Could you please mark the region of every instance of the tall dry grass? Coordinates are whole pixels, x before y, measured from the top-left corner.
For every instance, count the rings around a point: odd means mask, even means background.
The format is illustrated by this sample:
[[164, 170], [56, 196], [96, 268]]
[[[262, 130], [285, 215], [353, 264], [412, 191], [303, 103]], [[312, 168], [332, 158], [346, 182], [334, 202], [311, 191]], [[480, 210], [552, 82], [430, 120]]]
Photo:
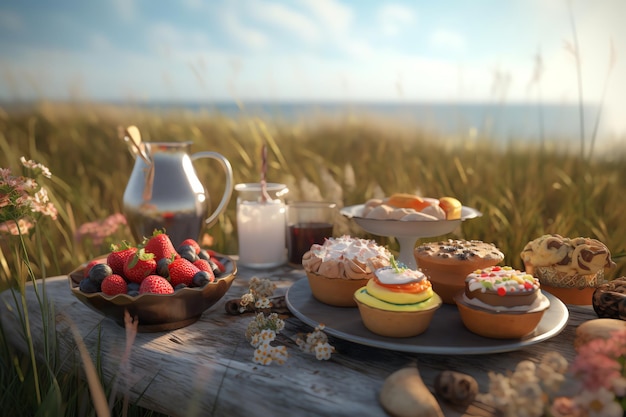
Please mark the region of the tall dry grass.
[[[138, 125], [146, 141], [193, 141], [192, 151], [212, 150], [222, 153], [232, 164], [236, 183], [259, 181], [261, 145], [268, 142], [269, 154], [268, 180], [289, 184], [291, 199], [321, 198], [332, 199], [342, 206], [361, 203], [370, 198], [395, 192], [413, 192], [428, 196], [452, 195], [485, 214], [480, 219], [469, 221], [449, 237], [459, 236], [493, 242], [503, 250], [508, 264], [521, 268], [519, 253], [526, 242], [546, 233], [558, 233], [568, 237], [587, 236], [599, 238], [617, 255], [626, 251], [626, 239], [622, 211], [626, 204], [626, 148], [612, 149], [608, 158], [599, 153], [591, 160], [547, 141], [541, 147], [513, 140], [501, 146], [492, 139], [453, 140], [387, 123], [361, 119], [352, 119], [316, 124], [279, 124], [254, 118], [237, 120], [212, 115], [175, 110], [170, 112], [154, 113], [131, 107], [124, 109], [83, 104], [58, 106], [43, 104], [28, 111], [1, 114], [0, 123], [0, 166], [13, 167], [22, 155], [46, 164], [53, 173], [52, 193], [65, 214], [51, 230], [45, 261], [47, 275], [65, 274], [80, 263], [107, 250], [107, 243], [92, 246], [88, 239], [76, 240], [78, 226], [122, 211], [122, 195], [134, 162], [124, 143], [118, 137], [117, 126]], [[235, 210], [235, 198], [232, 198], [227, 210], [216, 225], [207, 231], [213, 238], [215, 248], [225, 253], [237, 253]], [[217, 166], [205, 161], [195, 167], [215, 203], [223, 191], [223, 175]], [[340, 219], [339, 232], [367, 236], [355, 225]], [[369, 236], [395, 249], [396, 242], [391, 238]], [[615, 274], [625, 275], [624, 263], [620, 261]], [[117, 238], [131, 238], [129, 231], [121, 231]]]
[[[288, 184], [290, 199], [326, 199], [347, 206], [396, 192], [409, 192], [429, 196], [455, 196], [465, 204], [481, 211], [484, 216], [466, 222], [452, 234], [423, 240], [450, 238], [477, 239], [495, 243], [505, 254], [505, 263], [518, 268], [522, 267], [519, 253], [528, 241], [547, 233], [557, 233], [569, 237], [584, 236], [595, 237], [606, 243], [616, 257], [615, 277], [626, 275], [626, 237], [623, 212], [626, 205], [626, 148], [621, 147], [590, 158], [553, 143], [548, 137], [537, 146], [513, 140], [503, 144], [490, 138], [450, 139], [414, 128], [409, 129], [390, 122], [350, 118], [331, 122], [286, 124], [253, 118], [232, 119], [221, 116], [177, 110], [155, 113], [132, 107], [118, 108], [87, 104], [63, 104], [42, 103], [32, 108], [0, 111], [0, 166], [15, 169], [21, 156], [44, 163], [53, 174], [50, 192], [59, 210], [59, 220], [48, 223], [44, 239], [26, 238], [25, 245], [32, 257], [35, 276], [52, 276], [66, 274], [80, 264], [107, 251], [109, 241], [98, 242], [76, 235], [81, 224], [97, 221], [122, 211], [122, 195], [134, 162], [126, 146], [118, 137], [118, 126], [138, 125], [146, 141], [193, 141], [193, 151], [215, 150], [227, 157], [233, 166], [235, 182], [259, 181], [261, 145], [267, 144], [270, 152], [268, 180]], [[16, 365], [13, 360], [20, 361], [0, 332], [0, 345], [4, 350], [0, 356], [0, 389], [3, 401], [26, 405], [12, 409], [16, 415], [26, 415], [33, 410], [32, 395], [28, 390], [33, 371], [27, 360]], [[49, 382], [50, 390], [43, 396], [69, 415], [85, 415], [87, 389], [82, 381], [80, 365], [73, 372], [60, 374]], [[237, 253], [234, 197], [216, 225], [205, 231], [213, 240], [213, 248], [227, 254]], [[0, 236], [0, 289], [9, 286], [20, 271], [15, 270], [15, 255]], [[223, 191], [223, 176], [217, 167], [208, 163], [195, 166], [215, 203]], [[345, 218], [338, 218], [337, 232], [372, 238], [394, 250], [398, 248], [394, 238], [369, 235]], [[121, 228], [111, 239], [132, 239], [129, 229]], [[51, 357], [47, 365], [54, 365], [67, 359]]]

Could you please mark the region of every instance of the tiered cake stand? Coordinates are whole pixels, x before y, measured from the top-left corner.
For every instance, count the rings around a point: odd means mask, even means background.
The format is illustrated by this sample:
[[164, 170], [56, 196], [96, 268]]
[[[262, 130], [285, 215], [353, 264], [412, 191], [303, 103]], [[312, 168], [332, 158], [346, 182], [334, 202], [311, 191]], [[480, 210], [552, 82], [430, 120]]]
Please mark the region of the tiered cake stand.
[[364, 208], [364, 204], [345, 207], [340, 210], [341, 214], [352, 219], [363, 229], [369, 233], [380, 236], [394, 237], [399, 243], [400, 249], [398, 261], [404, 263], [408, 268], [416, 269], [417, 265], [414, 255], [414, 248], [416, 243], [419, 238], [440, 236], [451, 232], [464, 221], [470, 219], [482, 216], [482, 213], [473, 208], [462, 206], [461, 219], [449, 220], [427, 221], [406, 221], [387, 219], [373, 219], [361, 217]]

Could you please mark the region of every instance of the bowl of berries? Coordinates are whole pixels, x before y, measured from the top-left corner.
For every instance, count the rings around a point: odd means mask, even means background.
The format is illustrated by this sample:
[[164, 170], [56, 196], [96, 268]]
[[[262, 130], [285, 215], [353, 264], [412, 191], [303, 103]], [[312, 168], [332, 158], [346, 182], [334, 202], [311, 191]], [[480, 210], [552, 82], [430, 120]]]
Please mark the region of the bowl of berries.
[[230, 288], [237, 272], [236, 262], [230, 257], [203, 248], [193, 239], [187, 239], [175, 248], [167, 234], [160, 230], [155, 230], [152, 236], [148, 237], [139, 245], [133, 245], [126, 242], [111, 247], [111, 252], [78, 267], [68, 275], [71, 293], [86, 305], [124, 327], [125, 311], [138, 320], [138, 331], [143, 332], [169, 331], [187, 326], [197, 321], [204, 312], [218, 302]]

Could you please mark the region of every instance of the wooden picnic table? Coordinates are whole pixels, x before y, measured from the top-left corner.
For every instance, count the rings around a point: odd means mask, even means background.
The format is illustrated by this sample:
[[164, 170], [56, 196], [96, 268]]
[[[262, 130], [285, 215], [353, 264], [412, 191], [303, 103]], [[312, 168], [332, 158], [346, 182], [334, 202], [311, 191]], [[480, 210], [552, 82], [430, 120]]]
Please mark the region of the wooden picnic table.
[[[545, 341], [508, 352], [469, 355], [457, 354], [413, 353], [369, 346], [330, 336], [328, 341], [337, 349], [328, 361], [318, 361], [315, 356], [301, 351], [296, 343], [296, 337], [313, 331], [312, 327], [290, 314], [284, 315], [286, 326], [275, 342], [287, 347], [289, 356], [285, 364], [258, 365], [252, 361], [254, 349], [245, 338], [245, 331], [254, 314], [231, 315], [226, 313], [225, 304], [247, 292], [250, 277], [270, 278], [277, 286], [276, 294], [283, 294], [293, 283], [306, 278], [303, 271], [286, 265], [266, 271], [254, 270], [239, 266], [237, 277], [226, 296], [203, 314], [198, 321], [184, 328], [166, 332], [138, 333], [130, 355], [130, 380], [117, 386], [140, 406], [172, 416], [275, 416], [279, 415], [310, 416], [386, 416], [378, 400], [379, 389], [390, 374], [404, 367], [417, 365], [423, 380], [433, 393], [434, 379], [444, 370], [453, 370], [471, 375], [478, 381], [480, 392], [488, 392], [488, 371], [504, 373], [514, 369], [517, 363], [526, 358], [537, 362], [545, 352], [558, 351], [571, 363], [575, 354], [573, 344], [576, 328], [580, 323], [597, 317], [591, 307], [569, 306], [568, 323], [559, 334]], [[71, 294], [66, 276], [45, 279], [45, 293], [54, 307], [62, 359], [76, 350], [69, 323], [75, 324], [92, 356], [99, 345], [104, 380], [111, 381], [120, 372], [120, 361], [125, 349], [125, 329], [89, 308]], [[0, 319], [10, 340], [21, 350], [27, 350], [17, 312], [10, 291], [1, 294]], [[453, 406], [440, 400], [440, 404], [446, 416], [492, 416], [490, 408], [476, 401], [468, 407]], [[36, 298], [32, 287], [26, 292], [36, 349], [44, 343], [38, 337], [43, 331]]]

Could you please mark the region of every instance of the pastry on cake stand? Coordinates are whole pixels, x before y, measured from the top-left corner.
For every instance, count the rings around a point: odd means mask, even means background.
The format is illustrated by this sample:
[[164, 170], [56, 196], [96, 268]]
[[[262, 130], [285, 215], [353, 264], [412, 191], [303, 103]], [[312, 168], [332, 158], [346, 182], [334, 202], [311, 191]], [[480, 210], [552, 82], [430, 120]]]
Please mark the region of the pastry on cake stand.
[[398, 261], [404, 263], [408, 268], [416, 269], [417, 267], [413, 252], [417, 240], [421, 238], [441, 236], [451, 232], [464, 221], [470, 219], [482, 216], [481, 212], [473, 208], [462, 206], [461, 219], [448, 220], [426, 221], [408, 221], [388, 219], [374, 219], [362, 217], [364, 204], [350, 206], [340, 209], [341, 214], [348, 218], [352, 219], [363, 229], [367, 232], [379, 236], [393, 237], [397, 240], [400, 247]]

